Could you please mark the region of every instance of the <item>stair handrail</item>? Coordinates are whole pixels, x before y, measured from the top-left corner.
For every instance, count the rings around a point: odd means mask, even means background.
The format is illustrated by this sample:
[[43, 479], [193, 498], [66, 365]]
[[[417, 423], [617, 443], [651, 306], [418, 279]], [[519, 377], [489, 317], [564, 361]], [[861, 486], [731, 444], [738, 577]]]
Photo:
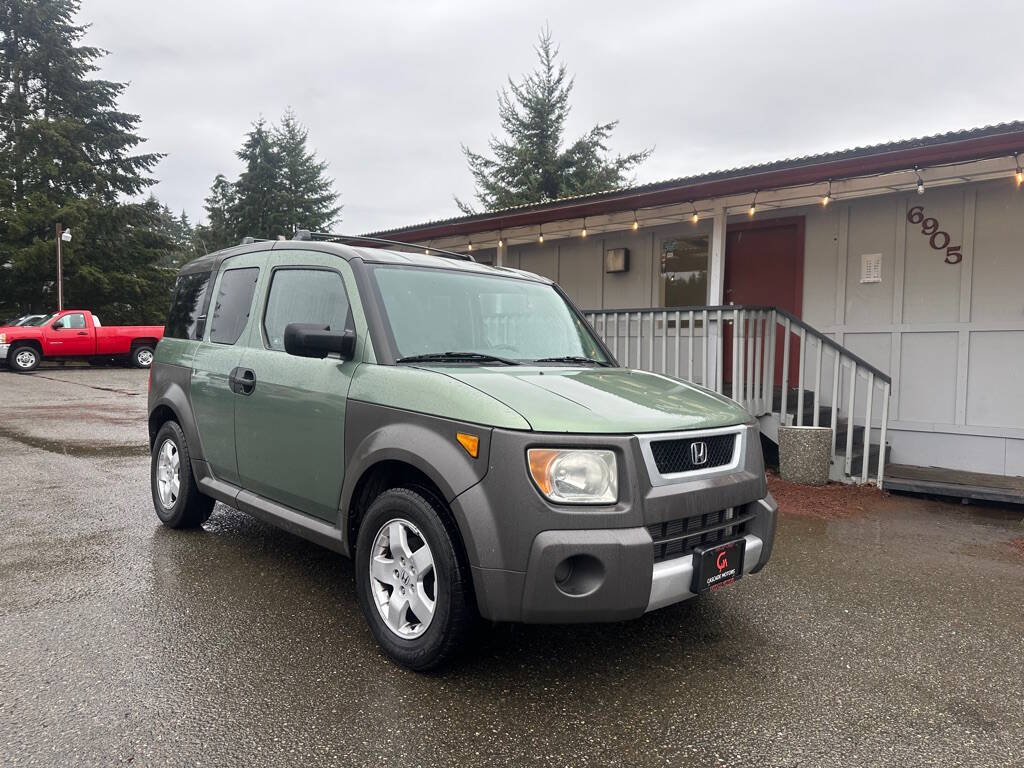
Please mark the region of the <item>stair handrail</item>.
[[[662, 307], [589, 309], [582, 310], [584, 315], [611, 314], [705, 311], [711, 312], [720, 311], [751, 311], [774, 312], [803, 329], [810, 335], [839, 354], [875, 375], [876, 379], [891, 384], [891, 377], [881, 370], [793, 314], [778, 307], [766, 305], [705, 305]], [[729, 321], [726, 317], [723, 322]]]

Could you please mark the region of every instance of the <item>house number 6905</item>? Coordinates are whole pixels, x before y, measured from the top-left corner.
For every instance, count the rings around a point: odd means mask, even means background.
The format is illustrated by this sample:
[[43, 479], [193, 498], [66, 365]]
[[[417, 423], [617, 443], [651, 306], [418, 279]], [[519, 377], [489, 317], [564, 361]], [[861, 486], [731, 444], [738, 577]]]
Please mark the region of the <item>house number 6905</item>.
[[939, 229], [939, 223], [936, 218], [924, 216], [924, 206], [917, 205], [910, 208], [907, 214], [907, 221], [913, 224], [921, 224], [921, 234], [929, 237], [929, 244], [934, 250], [946, 250], [945, 263], [954, 264], [962, 261], [961, 245], [950, 245], [951, 239], [948, 233]]

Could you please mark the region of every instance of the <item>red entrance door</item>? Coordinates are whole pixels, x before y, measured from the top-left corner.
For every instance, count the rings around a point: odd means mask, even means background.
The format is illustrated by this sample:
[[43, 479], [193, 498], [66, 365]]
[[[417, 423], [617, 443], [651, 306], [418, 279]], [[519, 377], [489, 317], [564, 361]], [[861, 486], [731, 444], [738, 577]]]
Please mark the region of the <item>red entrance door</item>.
[[[728, 226], [726, 239], [724, 293], [724, 304], [771, 306], [786, 310], [797, 317], [801, 317], [803, 288], [804, 217], [791, 217], [771, 220], [746, 222]], [[725, 378], [731, 382], [732, 338], [727, 334], [723, 358]], [[777, 333], [775, 384], [781, 385], [783, 353], [781, 333]], [[797, 347], [792, 339], [789, 380], [795, 383], [797, 374]]]

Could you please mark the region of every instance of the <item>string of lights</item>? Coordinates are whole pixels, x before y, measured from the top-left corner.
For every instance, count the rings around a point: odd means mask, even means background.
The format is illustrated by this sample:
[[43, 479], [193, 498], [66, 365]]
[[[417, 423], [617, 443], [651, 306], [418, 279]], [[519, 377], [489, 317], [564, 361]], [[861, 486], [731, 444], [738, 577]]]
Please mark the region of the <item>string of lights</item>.
[[[632, 221], [627, 220], [629, 229], [636, 231], [640, 228], [639, 210], [645, 213], [645, 219], [659, 224], [688, 217], [694, 225], [700, 224], [703, 214], [713, 213], [714, 208], [702, 209], [698, 208], [696, 199], [688, 202], [690, 211], [684, 214], [673, 213], [666, 215], [663, 211], [679, 208], [679, 202], [632, 210]], [[830, 177], [820, 182], [765, 189], [755, 188], [747, 213], [750, 218], [757, 215], [758, 195], [764, 198], [774, 192], [827, 187], [819, 202], [824, 208], [841, 198], [833, 191], [834, 179]], [[921, 172], [929, 170], [916, 165], [911, 168], [847, 177], [841, 180], [848, 182], [882, 178], [904, 173], [914, 173], [914, 189], [919, 196], [926, 193], [926, 184]], [[471, 238], [467, 240], [467, 251], [473, 251], [474, 247], [486, 247], [492, 242], [499, 250], [510, 244], [503, 229], [499, 229], [497, 240], [479, 241], [474, 244]], [[1018, 153], [1013, 153], [1014, 166], [1013, 175], [1018, 188], [1024, 186], [1024, 174]], [[768, 208], [776, 207], [791, 200], [802, 200], [809, 196], [804, 194], [789, 198], [771, 200]], [[580, 238], [587, 238], [593, 228], [588, 226], [588, 218], [584, 215], [579, 233]], [[536, 243], [543, 244], [545, 240], [543, 224], [539, 224]], [[962, 165], [958, 162], [930, 166], [930, 170], [935, 170]], [[728, 210], [737, 206], [731, 204], [717, 207]], [[902, 185], [888, 187], [897, 192]], [[429, 254], [432, 240], [424, 251]], [[567, 230], [555, 230], [555, 236]], [[979, 160], [991, 160], [997, 158], [982, 158]], [[599, 231], [610, 231], [599, 227]]]

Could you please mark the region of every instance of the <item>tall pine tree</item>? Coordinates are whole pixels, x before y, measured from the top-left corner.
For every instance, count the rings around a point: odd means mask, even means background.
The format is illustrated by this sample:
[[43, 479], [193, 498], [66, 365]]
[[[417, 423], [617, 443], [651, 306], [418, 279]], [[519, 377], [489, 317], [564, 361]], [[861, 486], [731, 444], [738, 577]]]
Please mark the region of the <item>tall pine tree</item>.
[[291, 235], [296, 229], [327, 230], [337, 221], [341, 209], [333, 181], [327, 174], [327, 164], [308, 148], [308, 131], [299, 122], [292, 111], [288, 109], [278, 127], [269, 126], [262, 118], [254, 123], [237, 155], [244, 163], [244, 169], [236, 181], [231, 183], [222, 173], [217, 175], [205, 201], [207, 223], [196, 228], [196, 236], [208, 250], [213, 250], [235, 244], [245, 236], [268, 238]]
[[290, 224], [285, 215], [285, 196], [282, 182], [283, 172], [283, 160], [275, 142], [272, 130], [261, 117], [254, 123], [237, 155], [245, 163], [245, 167], [234, 186], [234, 199], [228, 212], [236, 237], [252, 236], [271, 239], [290, 234]]
[[281, 158], [281, 185], [284, 197], [284, 216], [292, 225], [292, 230], [301, 228], [313, 231], [328, 231], [336, 221], [342, 207], [336, 204], [339, 194], [333, 190], [333, 180], [326, 175], [328, 163], [318, 159], [315, 153], [307, 149], [308, 130], [298, 122], [290, 108], [283, 117], [280, 126], [274, 130], [274, 139]]
[[134, 196], [154, 183], [149, 175], [161, 155], [136, 151], [144, 139], [137, 134], [139, 116], [118, 110], [117, 102], [127, 85], [93, 77], [103, 50], [79, 44], [86, 28], [74, 22], [80, 4], [75, 0], [1, 0], [0, 5], [0, 273], [0, 315], [56, 309], [55, 223], [72, 228], [74, 240], [64, 250], [64, 282], [66, 305], [87, 305], [104, 314], [108, 323], [124, 319], [156, 321], [163, 317], [173, 276], [158, 265], [174, 244], [154, 230], [157, 214], [149, 204], [121, 203], [124, 196]]
[[[476, 186], [476, 198], [486, 211], [619, 188], [629, 182], [628, 173], [648, 157], [651, 149], [623, 156], [609, 157], [607, 143], [618, 121], [598, 125], [568, 146], [564, 146], [565, 123], [570, 113], [569, 101], [574, 83], [564, 63], [558, 62], [558, 52], [548, 28], [541, 31], [537, 49], [540, 67], [517, 84], [511, 80], [499, 94], [498, 112], [505, 139], [491, 138], [489, 144], [493, 158], [462, 148]], [[474, 213], [474, 207], [455, 198], [463, 213]]]

